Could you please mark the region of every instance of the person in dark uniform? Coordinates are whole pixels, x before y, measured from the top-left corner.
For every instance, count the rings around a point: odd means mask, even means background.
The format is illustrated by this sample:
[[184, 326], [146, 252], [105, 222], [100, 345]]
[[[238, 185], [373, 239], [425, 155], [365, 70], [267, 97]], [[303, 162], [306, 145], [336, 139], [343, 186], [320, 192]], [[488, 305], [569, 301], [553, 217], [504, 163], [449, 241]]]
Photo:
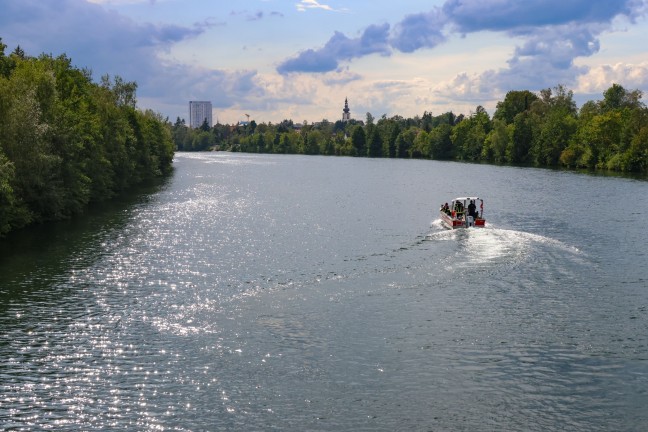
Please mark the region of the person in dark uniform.
[[474, 200], [471, 200], [469, 205], [468, 206], [468, 215], [474, 217], [472, 218], [477, 218], [476, 207]]

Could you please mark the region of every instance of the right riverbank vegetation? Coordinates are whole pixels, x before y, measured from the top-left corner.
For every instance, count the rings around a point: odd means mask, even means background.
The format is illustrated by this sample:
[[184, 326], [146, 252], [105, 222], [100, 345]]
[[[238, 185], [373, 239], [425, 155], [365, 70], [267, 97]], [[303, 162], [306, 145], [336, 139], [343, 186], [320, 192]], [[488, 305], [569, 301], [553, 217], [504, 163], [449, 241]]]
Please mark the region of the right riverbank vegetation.
[[171, 171], [174, 148], [169, 123], [157, 113], [136, 109], [136, 84], [118, 78], [102, 77], [100, 83], [93, 83], [90, 71], [72, 67], [70, 59], [63, 55], [55, 58], [50, 55], [29, 58], [18, 46], [10, 55], [5, 55], [5, 46], [0, 38], [0, 235], [33, 223], [66, 218], [83, 211], [89, 203], [105, 200], [145, 182], [164, 175]]
[[188, 151], [214, 149], [258, 153], [282, 153], [403, 158], [421, 158], [526, 165], [544, 167], [566, 167], [641, 173], [648, 173], [648, 110], [641, 101], [642, 91], [628, 90], [616, 83], [604, 92], [601, 101], [588, 101], [578, 110], [571, 91], [561, 85], [535, 93], [528, 91], [510, 91], [497, 106], [492, 119], [481, 105], [467, 116], [450, 112], [435, 116], [428, 112], [412, 118], [382, 116], [378, 121], [368, 112], [365, 121], [331, 122], [325, 120], [314, 124], [295, 124], [289, 119], [277, 124], [257, 124], [253, 121], [231, 126], [218, 124], [210, 128], [205, 122], [201, 128], [189, 129], [179, 117], [173, 127], [173, 138], [178, 149]]

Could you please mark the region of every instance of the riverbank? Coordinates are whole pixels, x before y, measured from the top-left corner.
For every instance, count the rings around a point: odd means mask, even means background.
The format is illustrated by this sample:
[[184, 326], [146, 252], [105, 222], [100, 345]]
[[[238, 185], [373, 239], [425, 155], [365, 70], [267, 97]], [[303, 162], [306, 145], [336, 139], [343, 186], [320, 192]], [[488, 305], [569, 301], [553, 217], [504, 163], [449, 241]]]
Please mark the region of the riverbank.
[[37, 223], [65, 219], [85, 211], [90, 205], [110, 199], [146, 182], [169, 174], [175, 149], [171, 137], [170, 127], [160, 114], [136, 109], [136, 82], [126, 82], [119, 77], [102, 76], [100, 83], [93, 83], [89, 71], [73, 67], [70, 59], [63, 55], [55, 58], [50, 55], [30, 57], [19, 49], [6, 56], [4, 52], [5, 47], [0, 41], [0, 98], [2, 105], [0, 112], [0, 237], [8, 232]]

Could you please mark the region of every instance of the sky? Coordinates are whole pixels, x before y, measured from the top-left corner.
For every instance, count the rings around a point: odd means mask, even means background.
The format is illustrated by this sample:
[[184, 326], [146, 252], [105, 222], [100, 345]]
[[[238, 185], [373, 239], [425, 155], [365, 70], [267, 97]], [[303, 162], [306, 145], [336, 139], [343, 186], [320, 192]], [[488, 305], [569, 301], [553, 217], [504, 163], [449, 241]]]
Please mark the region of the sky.
[[603, 92], [615, 83], [648, 93], [648, 0], [220, 0], [0, 0], [0, 37], [10, 53], [19, 45], [29, 56], [66, 54], [76, 67], [91, 69], [95, 80], [106, 74], [137, 82], [137, 107], [157, 111], [174, 122], [179, 117], [188, 121], [188, 103], [191, 99], [212, 101], [214, 122], [231, 124], [249, 118], [259, 123], [278, 123], [287, 118], [297, 123], [339, 120], [347, 97], [352, 118], [364, 120], [369, 112], [375, 117], [439, 115], [449, 111], [470, 116], [480, 104], [492, 115], [497, 105], [511, 89], [537, 91], [562, 85], [573, 91], [578, 105], [590, 100], [601, 100]]

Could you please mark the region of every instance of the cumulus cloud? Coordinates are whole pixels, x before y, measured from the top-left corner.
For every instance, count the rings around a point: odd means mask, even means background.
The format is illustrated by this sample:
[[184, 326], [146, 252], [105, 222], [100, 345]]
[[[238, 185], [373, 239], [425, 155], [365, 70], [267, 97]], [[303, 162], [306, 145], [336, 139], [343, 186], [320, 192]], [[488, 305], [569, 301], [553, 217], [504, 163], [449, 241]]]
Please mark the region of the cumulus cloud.
[[577, 91], [589, 94], [601, 93], [608, 89], [612, 83], [617, 83], [628, 89], [643, 88], [648, 88], [648, 61], [637, 64], [618, 63], [613, 65], [602, 65], [591, 68], [585, 73], [579, 76], [577, 83]]
[[324, 75], [322, 81], [328, 86], [340, 86], [345, 85], [352, 82], [361, 80], [362, 79], [361, 75], [352, 72], [347, 68], [342, 68]]
[[432, 48], [446, 41], [446, 37], [442, 33], [445, 19], [443, 14], [437, 9], [431, 12], [409, 15], [395, 26], [390, 42], [392, 46], [402, 52], [409, 53], [422, 48]]
[[[3, 0], [3, 10], [0, 16], [0, 26], [3, 30], [3, 42], [10, 47], [20, 45], [28, 55], [37, 55], [43, 52], [55, 55], [66, 54], [74, 62], [83, 58], [83, 64], [75, 64], [79, 67], [92, 67], [96, 79], [103, 74], [118, 75], [126, 80], [138, 82], [138, 94], [145, 94], [147, 98], [155, 98], [163, 103], [177, 103], [177, 99], [190, 100], [199, 97], [214, 100], [218, 106], [226, 106], [246, 96], [258, 96], [264, 90], [256, 84], [257, 73], [253, 71], [227, 71], [203, 69], [188, 65], [177, 64], [163, 59], [160, 54], [168, 51], [174, 44], [200, 35], [215, 24], [208, 21], [191, 26], [139, 24], [98, 4], [75, 0]], [[58, 37], [50, 38], [55, 33]]]
[[348, 60], [372, 54], [389, 55], [390, 51], [388, 40], [389, 34], [389, 24], [369, 26], [358, 38], [350, 38], [339, 32], [335, 32], [324, 47], [316, 50], [312, 49], [304, 51], [295, 57], [282, 62], [277, 69], [279, 73], [284, 74], [292, 72], [329, 72], [337, 69], [340, 61]]
[[509, 0], [447, 0], [442, 8], [444, 13], [451, 21], [456, 31], [466, 33], [488, 30], [509, 32], [518, 31], [525, 31], [537, 27], [561, 25], [572, 22], [589, 23], [610, 22], [612, 18], [618, 15], [631, 15], [638, 2], [634, 0], [611, 1], [607, 0], [527, 0], [523, 1]]
[[[361, 42], [362, 38], [350, 39], [337, 31], [323, 48], [307, 50], [280, 64], [277, 69], [280, 74], [291, 72], [327, 72], [339, 67], [341, 62], [376, 53], [388, 56], [394, 50], [409, 53], [422, 49], [431, 49], [445, 42], [453, 34], [463, 35], [484, 31], [504, 33], [519, 42], [506, 66], [499, 70], [491, 70], [478, 75], [456, 77], [457, 82], [446, 83], [466, 89], [466, 94], [478, 95], [492, 93], [492, 89], [484, 92], [485, 88], [496, 88], [501, 92], [518, 88], [546, 88], [558, 84], [574, 84], [579, 75], [587, 72], [586, 68], [574, 66], [574, 60], [579, 57], [588, 57], [598, 52], [600, 48], [599, 35], [609, 28], [616, 18], [623, 17], [631, 21], [647, 11], [644, 0], [623, 0], [619, 1], [599, 0], [446, 0], [443, 5], [428, 12], [408, 15], [390, 29], [388, 24], [381, 26], [379, 32], [370, 32], [369, 28], [364, 32], [380, 36], [373, 39], [377, 44], [366, 44]], [[489, 85], [480, 85], [477, 81], [484, 81]]]
[[[206, 25], [197, 25], [193, 27], [184, 27], [173, 25], [138, 24], [114, 12], [109, 11], [96, 4], [69, 0], [4, 0], [3, 5], [3, 12], [0, 16], [0, 26], [3, 30], [3, 35], [8, 35], [6, 42], [20, 44], [28, 54], [37, 55], [44, 51], [56, 55], [65, 53], [74, 60], [82, 57], [86, 63], [78, 67], [92, 65], [96, 72], [100, 74], [118, 72], [126, 78], [132, 80], [155, 72], [158, 63], [157, 54], [168, 50], [170, 46], [180, 41], [198, 36], [204, 31]], [[49, 36], [56, 33], [56, 39]]]
[[457, 75], [446, 82], [439, 83], [431, 90], [436, 97], [441, 97], [451, 99], [457, 101], [486, 101], [495, 99], [498, 95], [497, 87], [493, 83], [496, 79], [497, 72], [490, 70], [480, 75], [470, 75], [466, 72]]

